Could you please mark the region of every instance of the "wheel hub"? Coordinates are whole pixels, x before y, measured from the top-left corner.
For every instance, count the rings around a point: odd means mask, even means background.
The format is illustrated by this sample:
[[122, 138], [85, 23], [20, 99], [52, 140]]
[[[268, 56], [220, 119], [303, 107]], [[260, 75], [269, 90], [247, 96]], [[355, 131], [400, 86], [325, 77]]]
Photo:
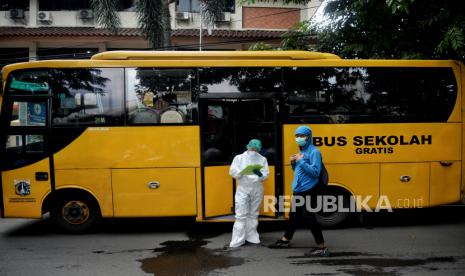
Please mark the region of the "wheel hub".
[[89, 209], [86, 203], [81, 201], [70, 201], [65, 204], [62, 210], [62, 215], [63, 217], [68, 223], [73, 224], [81, 224], [86, 222], [89, 218]]

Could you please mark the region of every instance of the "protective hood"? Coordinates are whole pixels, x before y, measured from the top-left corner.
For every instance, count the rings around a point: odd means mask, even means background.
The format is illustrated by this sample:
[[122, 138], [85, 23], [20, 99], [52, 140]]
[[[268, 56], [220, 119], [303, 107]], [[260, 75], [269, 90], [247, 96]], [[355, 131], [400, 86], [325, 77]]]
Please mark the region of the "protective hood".
[[303, 148], [307, 148], [308, 146], [312, 144], [312, 131], [309, 127], [305, 126], [300, 126], [296, 129], [295, 134], [296, 135], [304, 135], [308, 136], [308, 138], [307, 142]]
[[253, 149], [254, 149], [258, 152], [260, 152], [262, 148], [262, 146], [261, 141], [257, 139], [254, 139], [250, 140], [250, 141], [246, 147], [248, 150]]

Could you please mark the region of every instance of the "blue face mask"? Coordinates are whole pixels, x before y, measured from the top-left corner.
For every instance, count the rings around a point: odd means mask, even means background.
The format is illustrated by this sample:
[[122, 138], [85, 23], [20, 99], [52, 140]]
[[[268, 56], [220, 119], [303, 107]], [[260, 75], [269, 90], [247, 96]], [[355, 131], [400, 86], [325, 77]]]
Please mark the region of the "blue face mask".
[[306, 145], [307, 142], [305, 137], [296, 137], [295, 139], [298, 145], [302, 147]]

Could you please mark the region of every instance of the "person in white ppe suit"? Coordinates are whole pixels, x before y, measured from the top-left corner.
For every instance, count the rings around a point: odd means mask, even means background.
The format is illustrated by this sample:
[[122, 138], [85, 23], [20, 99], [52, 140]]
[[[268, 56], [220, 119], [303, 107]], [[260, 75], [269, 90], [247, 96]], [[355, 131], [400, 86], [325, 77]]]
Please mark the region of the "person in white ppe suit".
[[[260, 244], [260, 239], [257, 231], [258, 223], [258, 217], [263, 197], [263, 182], [268, 178], [269, 172], [268, 163], [266, 158], [259, 154], [261, 147], [261, 142], [257, 139], [252, 139], [247, 146], [247, 151], [236, 156], [231, 165], [229, 173], [236, 181], [237, 186], [235, 196], [235, 222], [233, 228], [232, 237], [229, 247], [239, 247], [247, 242], [255, 244]], [[261, 165], [260, 169], [257, 168], [252, 171], [252, 174], [244, 174], [243, 170], [250, 165]]]

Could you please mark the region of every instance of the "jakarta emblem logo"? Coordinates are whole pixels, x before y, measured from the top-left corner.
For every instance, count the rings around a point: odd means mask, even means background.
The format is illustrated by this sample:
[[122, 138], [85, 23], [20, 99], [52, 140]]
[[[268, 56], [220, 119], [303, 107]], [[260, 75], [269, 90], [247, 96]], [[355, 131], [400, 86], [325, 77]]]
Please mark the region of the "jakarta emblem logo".
[[30, 181], [28, 180], [15, 180], [15, 192], [17, 195], [24, 196], [30, 195], [31, 191], [30, 190]]

